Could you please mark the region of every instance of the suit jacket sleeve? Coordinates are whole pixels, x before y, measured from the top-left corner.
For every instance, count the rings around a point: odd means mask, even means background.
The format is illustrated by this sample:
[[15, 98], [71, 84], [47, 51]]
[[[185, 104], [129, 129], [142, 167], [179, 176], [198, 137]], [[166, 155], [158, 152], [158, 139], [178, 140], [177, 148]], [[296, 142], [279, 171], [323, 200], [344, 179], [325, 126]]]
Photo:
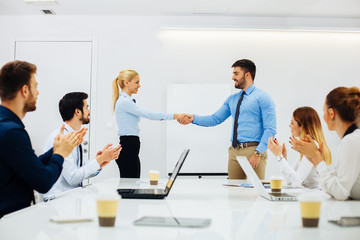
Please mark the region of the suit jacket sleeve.
[[51, 149], [40, 157], [36, 156], [33, 149], [27, 132], [23, 129], [10, 129], [5, 134], [6, 142], [4, 142], [3, 151], [4, 159], [10, 167], [21, 179], [38, 192], [43, 193], [48, 192], [60, 175], [62, 169], [62, 165], [64, 160], [62, 156], [57, 154], [52, 154], [52, 149]]

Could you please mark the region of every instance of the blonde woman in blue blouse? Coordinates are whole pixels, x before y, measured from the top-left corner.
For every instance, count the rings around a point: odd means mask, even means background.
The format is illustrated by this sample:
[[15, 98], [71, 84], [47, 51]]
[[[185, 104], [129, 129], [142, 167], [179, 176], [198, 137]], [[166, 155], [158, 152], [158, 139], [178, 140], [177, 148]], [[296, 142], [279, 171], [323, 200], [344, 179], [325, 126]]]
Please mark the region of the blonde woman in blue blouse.
[[117, 77], [113, 81], [112, 87], [113, 89], [112, 108], [115, 115], [118, 127], [118, 134], [122, 148], [122, 150], [116, 162], [119, 168], [121, 178], [139, 178], [140, 176], [141, 168], [139, 155], [140, 147], [140, 143], [139, 134], [140, 130], [138, 125], [141, 117], [153, 120], [170, 120], [179, 119], [184, 116], [180, 114], [160, 113], [151, 112], [140, 107], [132, 97], [133, 94], [137, 94], [140, 87], [141, 87], [139, 74], [134, 70], [127, 69], [121, 71]]

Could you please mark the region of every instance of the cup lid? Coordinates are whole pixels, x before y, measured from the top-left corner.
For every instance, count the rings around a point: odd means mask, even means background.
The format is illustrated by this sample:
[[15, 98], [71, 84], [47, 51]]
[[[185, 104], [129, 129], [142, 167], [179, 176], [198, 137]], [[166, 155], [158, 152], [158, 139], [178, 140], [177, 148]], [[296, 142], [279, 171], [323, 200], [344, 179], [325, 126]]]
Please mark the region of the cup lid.
[[105, 193], [101, 193], [97, 194], [96, 199], [99, 200], [112, 200], [110, 201], [116, 200], [120, 200], [121, 198], [121, 196], [120, 195], [116, 193], [107, 192]]
[[324, 199], [323, 195], [319, 192], [308, 192], [304, 193], [298, 196], [298, 201], [303, 202], [318, 202], [324, 200]]
[[270, 179], [271, 180], [283, 180], [283, 177], [279, 175], [273, 175], [275, 176], [271, 176]]
[[159, 174], [160, 172], [156, 170], [151, 170], [150, 169], [149, 174], [151, 173], [155, 173]]

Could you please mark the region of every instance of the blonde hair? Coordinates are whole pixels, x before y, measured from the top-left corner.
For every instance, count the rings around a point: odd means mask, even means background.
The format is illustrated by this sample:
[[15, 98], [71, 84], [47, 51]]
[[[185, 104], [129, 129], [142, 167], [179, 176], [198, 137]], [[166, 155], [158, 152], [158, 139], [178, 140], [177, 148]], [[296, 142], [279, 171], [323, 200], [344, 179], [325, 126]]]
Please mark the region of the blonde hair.
[[127, 69], [124, 70], [120, 71], [120, 72], [117, 78], [114, 79], [112, 83], [112, 109], [113, 113], [115, 110], [115, 106], [120, 94], [120, 88], [122, 91], [125, 86], [124, 81], [129, 81], [129, 82], [139, 75], [135, 70]]
[[[327, 165], [330, 165], [332, 161], [331, 157], [331, 153], [324, 136], [320, 119], [317, 113], [313, 108], [309, 107], [301, 107], [296, 109], [293, 113], [294, 118], [301, 128], [301, 132], [300, 137], [301, 139], [305, 138], [306, 134], [309, 134], [314, 140], [320, 144], [322, 143], [323, 145], [323, 159]], [[302, 154], [301, 157], [302, 159]]]

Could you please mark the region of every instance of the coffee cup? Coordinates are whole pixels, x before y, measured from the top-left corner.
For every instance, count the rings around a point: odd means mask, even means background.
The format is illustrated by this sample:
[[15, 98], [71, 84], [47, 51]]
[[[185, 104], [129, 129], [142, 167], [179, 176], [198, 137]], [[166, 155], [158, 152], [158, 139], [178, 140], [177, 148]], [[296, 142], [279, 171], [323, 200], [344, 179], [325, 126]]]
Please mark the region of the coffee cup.
[[158, 183], [159, 175], [159, 171], [154, 170], [150, 170], [149, 173], [150, 185], [157, 185]]
[[297, 198], [300, 203], [301, 214], [303, 227], [318, 227], [318, 226], [320, 215], [322, 196], [318, 193], [306, 193], [301, 195]]
[[100, 226], [109, 227], [115, 226], [115, 222], [117, 214], [118, 205], [120, 197], [116, 194], [115, 193], [113, 194], [102, 194], [97, 197], [97, 211], [99, 223]]
[[271, 192], [274, 193], [281, 193], [282, 185], [282, 177], [280, 176], [273, 176], [270, 178], [270, 182]]

